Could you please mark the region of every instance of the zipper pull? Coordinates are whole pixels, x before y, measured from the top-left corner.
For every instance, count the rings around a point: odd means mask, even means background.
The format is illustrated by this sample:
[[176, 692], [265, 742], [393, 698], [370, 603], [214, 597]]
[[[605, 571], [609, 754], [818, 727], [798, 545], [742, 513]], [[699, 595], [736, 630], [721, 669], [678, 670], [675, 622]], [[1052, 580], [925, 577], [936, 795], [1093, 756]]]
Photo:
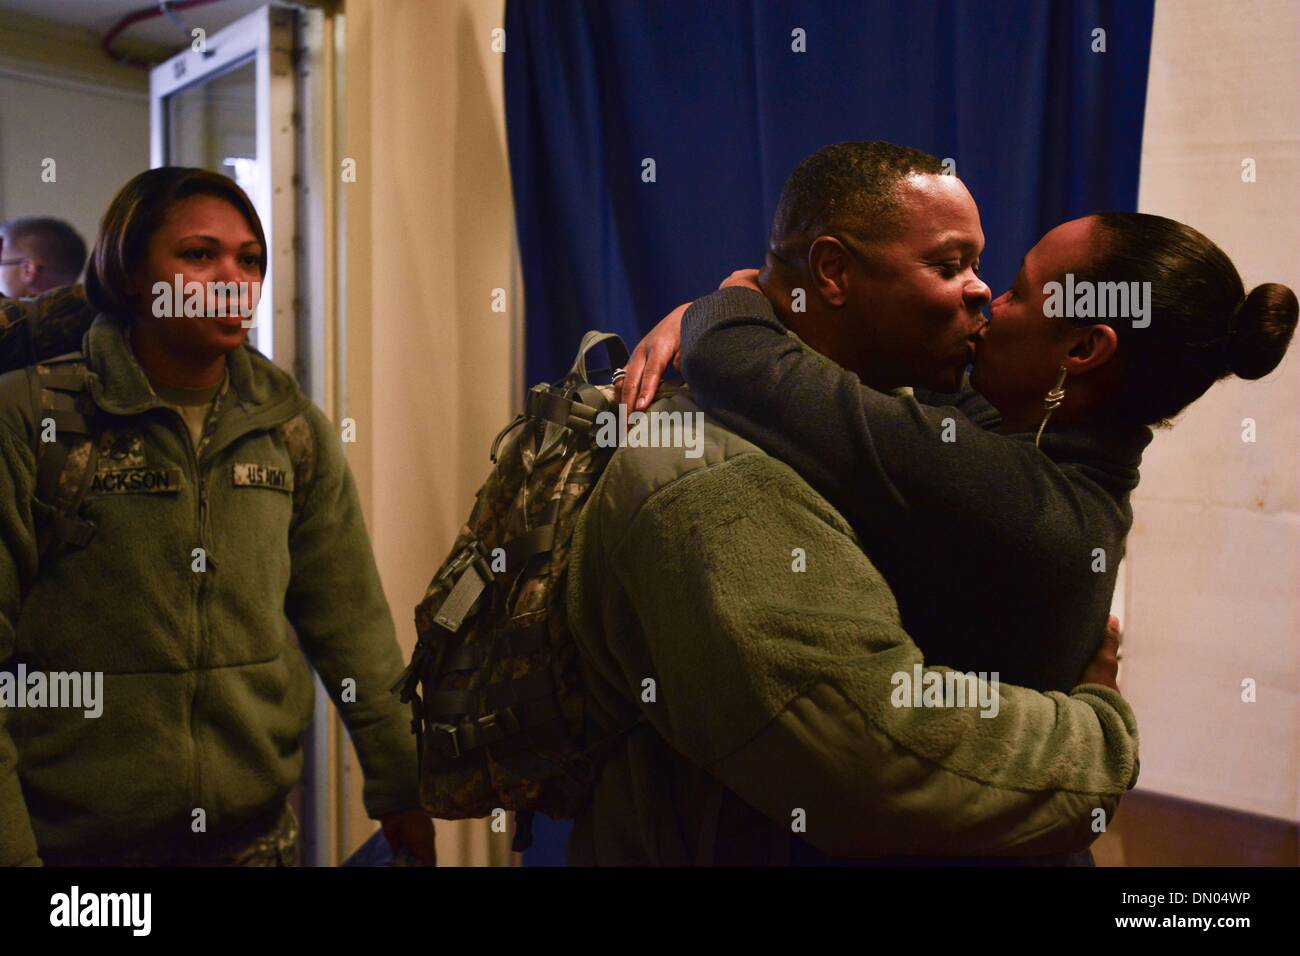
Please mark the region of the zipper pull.
[[218, 564], [212, 552], [209, 519], [209, 504], [204, 480], [200, 477], [198, 481], [198, 487], [200, 510], [200, 539], [206, 555], [209, 567], [215, 568]]

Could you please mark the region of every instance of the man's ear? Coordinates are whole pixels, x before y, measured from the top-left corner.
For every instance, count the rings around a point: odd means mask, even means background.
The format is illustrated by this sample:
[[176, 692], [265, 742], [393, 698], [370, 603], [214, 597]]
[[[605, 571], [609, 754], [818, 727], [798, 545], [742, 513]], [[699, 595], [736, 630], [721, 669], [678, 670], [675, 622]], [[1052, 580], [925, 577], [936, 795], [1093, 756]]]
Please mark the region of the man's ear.
[[1079, 330], [1074, 335], [1075, 341], [1067, 355], [1065, 363], [1072, 374], [1078, 374], [1094, 370], [1102, 366], [1115, 355], [1117, 348], [1117, 337], [1114, 328], [1108, 325], [1099, 323]]
[[836, 307], [842, 306], [846, 299], [847, 283], [845, 274], [851, 258], [841, 242], [835, 237], [823, 235], [814, 240], [808, 251], [808, 268], [814, 290], [829, 305]]

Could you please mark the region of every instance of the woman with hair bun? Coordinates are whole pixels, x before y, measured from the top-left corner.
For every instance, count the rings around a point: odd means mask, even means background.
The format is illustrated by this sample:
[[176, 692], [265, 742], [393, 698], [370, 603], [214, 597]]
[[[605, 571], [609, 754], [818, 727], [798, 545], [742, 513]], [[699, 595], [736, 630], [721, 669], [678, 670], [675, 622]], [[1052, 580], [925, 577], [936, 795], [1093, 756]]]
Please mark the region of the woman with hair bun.
[[[1259, 379], [1279, 366], [1297, 328], [1297, 297], [1288, 287], [1270, 282], [1247, 292], [1232, 262], [1211, 240], [1185, 224], [1155, 215], [1107, 211], [1052, 228], [1026, 255], [1011, 288], [987, 305], [990, 317], [977, 334], [970, 382], [957, 394], [881, 392], [804, 345], [813, 324], [825, 275], [810, 275], [816, 255], [791, 265], [770, 255], [764, 270], [737, 272], [715, 293], [672, 312], [637, 346], [623, 383], [625, 402], [648, 395], [677, 349], [693, 400], [720, 423], [790, 464], [856, 526], [864, 549], [894, 589], [905, 627], [928, 657], [960, 670], [998, 671], [1003, 681], [1043, 690], [1069, 691], [1101, 641], [1132, 515], [1129, 501], [1152, 427], [1164, 427], [1221, 378]], [[1106, 293], [1103, 283], [1125, 283], [1130, 309], [1101, 318], [1095, 308], [1061, 310], [1048, 301], [1066, 288]], [[946, 272], [927, 269], [927, 294], [935, 299], [951, 285], [955, 296], [981, 285], [977, 250]], [[850, 256], [840, 263], [852, 282], [876, 282], [872, 295], [887, 294], [876, 274]], [[791, 290], [807, 288], [807, 312], [791, 309]], [[828, 322], [852, 321], [843, 311], [825, 310]]]
[[[645, 409], [667, 364], [677, 353], [694, 402], [722, 425], [788, 463], [846, 517], [896, 597], [903, 625], [929, 661], [1042, 691], [1066, 691], [1090, 680], [1087, 663], [1118, 638], [1109, 608], [1132, 517], [1129, 496], [1138, 483], [1141, 455], [1153, 434], [1225, 376], [1258, 379], [1278, 367], [1295, 332], [1298, 307], [1294, 292], [1274, 283], [1247, 291], [1227, 255], [1197, 230], [1164, 217], [1102, 212], [1051, 229], [1026, 255], [1011, 288], [992, 302], [977, 269], [983, 239], [973, 201], [945, 177], [913, 172], [903, 183], [958, 193], [952, 217], [906, 220], [910, 206], [899, 201], [899, 226], [890, 234], [862, 240], [872, 223], [821, 221], [818, 210], [854, 207], [812, 185], [784, 193], [764, 270], [734, 273], [719, 291], [671, 313], [636, 347], [623, 382], [624, 402]], [[973, 329], [973, 373], [956, 395], [895, 388], [899, 381], [948, 389], [955, 380], [952, 343], [961, 341]], [[779, 234], [788, 194], [815, 211], [796, 243]], [[803, 343], [830, 341], [859, 365], [851, 372]], [[1025, 865], [1092, 865], [1086, 852], [1019, 860]], [[912, 367], [892, 370], [882, 356], [910, 355]], [[914, 336], [919, 348], [899, 349], [890, 336]], [[860, 182], [852, 166], [826, 183]], [[1081, 298], [1062, 309], [1061, 294], [1072, 288]], [[825, 862], [810, 852], [802, 862]]]

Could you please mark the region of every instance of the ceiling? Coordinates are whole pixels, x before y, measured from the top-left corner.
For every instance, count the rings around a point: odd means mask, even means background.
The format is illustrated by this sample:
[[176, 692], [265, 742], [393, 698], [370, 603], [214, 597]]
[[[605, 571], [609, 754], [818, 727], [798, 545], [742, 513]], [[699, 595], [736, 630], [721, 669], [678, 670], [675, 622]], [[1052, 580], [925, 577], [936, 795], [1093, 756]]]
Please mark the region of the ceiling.
[[[198, 26], [211, 33], [265, 4], [267, 0], [216, 0], [175, 14], [185, 25], [184, 33], [167, 17], [156, 17], [133, 24], [120, 35], [120, 40], [172, 50], [176, 50], [190, 42], [189, 31]], [[101, 36], [114, 26], [121, 18], [142, 9], [158, 6], [149, 0], [0, 0], [0, 10], [7, 10], [46, 20], [90, 30]]]

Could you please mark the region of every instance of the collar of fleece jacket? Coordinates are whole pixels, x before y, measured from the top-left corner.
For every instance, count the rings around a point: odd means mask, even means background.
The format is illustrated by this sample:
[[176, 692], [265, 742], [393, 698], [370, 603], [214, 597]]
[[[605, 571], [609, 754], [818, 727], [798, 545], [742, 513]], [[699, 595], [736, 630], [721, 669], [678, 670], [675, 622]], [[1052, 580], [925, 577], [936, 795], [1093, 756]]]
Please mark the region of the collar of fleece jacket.
[[[100, 313], [85, 335], [82, 347], [91, 374], [89, 386], [96, 404], [105, 411], [117, 415], [134, 415], [163, 404], [151, 388], [146, 375], [130, 348], [127, 323], [113, 316]], [[246, 344], [228, 353], [227, 363], [231, 393], [247, 416], [240, 427], [269, 427], [296, 415], [306, 407], [307, 401], [292, 378], [250, 345]]]

